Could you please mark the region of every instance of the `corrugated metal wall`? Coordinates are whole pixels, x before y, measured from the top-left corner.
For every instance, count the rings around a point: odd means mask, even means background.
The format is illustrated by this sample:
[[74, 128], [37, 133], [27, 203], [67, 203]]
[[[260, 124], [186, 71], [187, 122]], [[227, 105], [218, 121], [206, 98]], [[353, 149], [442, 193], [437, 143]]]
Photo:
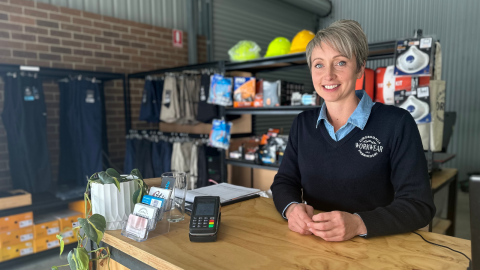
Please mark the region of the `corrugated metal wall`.
[[[423, 29], [424, 34], [435, 34], [442, 44], [443, 60], [442, 78], [446, 81], [446, 111], [457, 111], [457, 124], [448, 151], [457, 154], [456, 158], [446, 164], [446, 166], [458, 168], [460, 172], [460, 179], [464, 179], [467, 172], [480, 170], [480, 92], [478, 88], [480, 84], [480, 77], [478, 73], [480, 69], [480, 51], [478, 47], [480, 37], [478, 27], [480, 20], [478, 13], [480, 9], [480, 1], [476, 0], [411, 0], [395, 1], [373, 0], [332, 0], [333, 8], [331, 15], [320, 20], [320, 28], [324, 28], [333, 22], [340, 19], [352, 19], [358, 21], [362, 26], [370, 42], [389, 40], [412, 36], [414, 29]], [[385, 66], [394, 63], [391, 59], [367, 63], [369, 67]]]
[[[266, 53], [269, 43], [275, 38], [281, 36], [285, 37], [291, 41], [298, 32], [304, 29], [314, 31], [315, 25], [315, 19], [314, 14], [279, 0], [264, 0], [260, 1], [252, 0], [244, 0], [240, 1], [232, 0], [213, 0], [213, 34], [214, 60], [229, 60], [228, 50], [241, 40], [251, 40], [256, 42], [261, 48], [261, 57]], [[312, 93], [313, 87], [308, 69], [291, 69], [287, 70], [256, 74], [257, 77], [269, 80], [276, 80], [280, 79], [293, 82], [304, 83], [307, 91]], [[288, 132], [292, 122], [293, 118], [289, 116], [255, 116], [254, 121], [254, 130], [258, 133], [266, 132], [267, 128], [282, 128]]]
[[[122, 19], [168, 28], [172, 28], [187, 31], [187, 20], [186, 5], [187, 0], [35, 0], [35, 1], [72, 8]], [[204, 35], [202, 20], [199, 18], [197, 34]], [[206, 1], [202, 0], [198, 0], [199, 12], [201, 12], [202, 4]]]

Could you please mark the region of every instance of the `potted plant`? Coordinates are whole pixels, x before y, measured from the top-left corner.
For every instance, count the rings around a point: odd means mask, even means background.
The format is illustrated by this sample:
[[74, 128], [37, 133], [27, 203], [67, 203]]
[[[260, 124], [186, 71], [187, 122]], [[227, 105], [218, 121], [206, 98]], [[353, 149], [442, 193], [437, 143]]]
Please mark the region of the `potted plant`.
[[[90, 261], [108, 259], [109, 263], [110, 254], [109, 249], [104, 247], [100, 247], [89, 252], [85, 248], [89, 239], [99, 245], [107, 228], [107, 221], [105, 217], [98, 213], [91, 214], [92, 210], [95, 206], [89, 197], [88, 192], [96, 184], [105, 185], [113, 185], [117, 189], [119, 194], [121, 193], [122, 183], [133, 182], [137, 188], [132, 194], [131, 199], [128, 203], [139, 203], [143, 196], [147, 194], [148, 187], [143, 180], [143, 178], [138, 169], [133, 169], [130, 175], [121, 175], [115, 170], [110, 168], [103, 172], [96, 173], [89, 178], [84, 196], [86, 218], [78, 218], [79, 226], [74, 228], [78, 241], [78, 246], [68, 253], [67, 259], [69, 264], [58, 266], [53, 266], [51, 270], [56, 270], [60, 267], [69, 266], [71, 270], [90, 270]], [[55, 235], [60, 242], [60, 255], [63, 253], [64, 245], [63, 237], [60, 235]], [[96, 259], [90, 260], [89, 253], [97, 253]], [[94, 203], [101, 203], [100, 200]], [[93, 205], [89, 209], [88, 205]], [[129, 214], [133, 211], [132, 207]]]

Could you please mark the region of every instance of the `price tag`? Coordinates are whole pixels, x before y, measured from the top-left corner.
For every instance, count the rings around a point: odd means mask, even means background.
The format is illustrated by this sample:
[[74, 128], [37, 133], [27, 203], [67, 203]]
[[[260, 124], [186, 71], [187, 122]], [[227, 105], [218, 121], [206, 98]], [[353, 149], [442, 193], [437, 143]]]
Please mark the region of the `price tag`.
[[27, 255], [33, 253], [33, 248], [31, 247], [29, 248], [21, 249], [20, 251], [20, 255], [22, 256]]
[[20, 238], [21, 242], [27, 241], [33, 239], [33, 233], [31, 233], [29, 234], [21, 235]]
[[19, 222], [19, 228], [23, 228], [25, 227], [32, 226], [33, 224], [33, 220], [29, 219], [31, 220], [26, 220]]
[[62, 233], [62, 237], [66, 238], [74, 236], [73, 235], [73, 231], [69, 231], [65, 232], [63, 235]]
[[56, 241], [48, 242], [47, 245], [47, 249], [53, 248], [59, 246], [60, 244], [59, 245], [59, 240], [54, 240]]
[[59, 227], [57, 227], [53, 228], [47, 229], [47, 235], [51, 235], [54, 234], [59, 233]]
[[417, 90], [418, 94], [417, 95], [419, 98], [424, 97], [428, 97], [429, 95], [429, 88], [428, 86], [426, 87], [418, 87]]

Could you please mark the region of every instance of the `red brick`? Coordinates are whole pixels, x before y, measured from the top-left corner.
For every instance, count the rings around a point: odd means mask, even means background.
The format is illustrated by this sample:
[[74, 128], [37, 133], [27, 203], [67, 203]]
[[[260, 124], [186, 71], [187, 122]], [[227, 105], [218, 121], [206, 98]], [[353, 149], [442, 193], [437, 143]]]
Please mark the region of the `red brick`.
[[37, 53], [34, 52], [20, 51], [13, 50], [13, 55], [14, 57], [25, 58], [29, 58], [36, 59], [37, 57]]
[[75, 18], [75, 16], [72, 20], [74, 24], [78, 24], [88, 26], [92, 26], [92, 22], [89, 20], [79, 18]]
[[86, 33], [93, 35], [101, 35], [102, 33], [102, 31], [101, 30], [89, 28], [83, 27], [83, 32]]
[[50, 66], [50, 62], [48, 61], [44, 61], [34, 60], [28, 59], [27, 61], [27, 65], [32, 66], [51, 67]]
[[138, 37], [138, 41], [140, 42], [149, 43], [153, 43], [153, 39], [141, 37]]
[[120, 66], [123, 64], [119, 61], [107, 60], [105, 60], [105, 65], [110, 66]]
[[161, 46], [167, 46], [171, 47], [172, 46], [172, 42], [171, 40], [169, 41], [165, 40], [161, 39], [163, 40], [155, 40], [155, 44]]
[[96, 27], [102, 28], [105, 29], [111, 29], [111, 25], [109, 24], [102, 23], [98, 22], [95, 21], [93, 25]]
[[107, 22], [108, 22], [124, 25], [129, 23], [127, 22], [131, 22], [127, 20], [124, 20], [108, 16], [103, 16], [103, 20]]
[[109, 67], [107, 67], [97, 66], [96, 68], [95, 66], [95, 71], [104, 72], [113, 72], [113, 68]]
[[133, 43], [133, 41], [130, 45], [131, 47], [140, 48], [146, 48], [146, 45], [141, 43]]
[[83, 16], [83, 17], [96, 20], [102, 20], [102, 16], [101, 15], [89, 12], [82, 11], [84, 12], [82, 12]]
[[100, 43], [102, 43], [111, 44], [112, 40], [107, 38], [104, 38], [96, 36], [95, 38], [95, 42]]
[[37, 8], [51, 11], [58, 12], [59, 12], [59, 8], [56, 6], [50, 4], [46, 4], [41, 2], [37, 2]]
[[155, 55], [155, 53], [150, 51], [142, 51], [141, 50], [140, 55], [150, 57], [154, 57]]
[[153, 29], [153, 26], [148, 24], [141, 23], [130, 21], [128, 21], [130, 26], [139, 28], [141, 29], [145, 29], [149, 30]]
[[57, 21], [61, 21], [70, 23], [71, 22], [71, 18], [67, 16], [56, 14], [50, 13], [50, 19]]
[[11, 54], [10, 50], [0, 49], [0, 56], [4, 56], [2, 57], [9, 56], [7, 57], [11, 56]]
[[90, 56], [91, 56], [94, 54], [90, 51], [83, 50], [79, 50], [75, 49], [74, 52], [75, 55]]
[[80, 42], [73, 41], [67, 40], [62, 40], [62, 45], [66, 46], [81, 47], [82, 47], [82, 43]]
[[108, 58], [112, 58], [112, 55], [109, 53], [99, 52], [95, 52], [95, 57]]
[[57, 45], [60, 44], [60, 40], [55, 38], [51, 38], [39, 36], [38, 38], [38, 42], [42, 43], [57, 44]]
[[43, 28], [34, 27], [30, 26], [25, 26], [25, 32], [29, 33], [33, 33], [38, 34], [48, 35], [48, 30]]
[[123, 40], [114, 40], [114, 44], [121, 46], [130, 46], [130, 42]]
[[103, 30], [103, 35], [107, 37], [119, 38], [120, 36], [120, 34], [114, 32], [104, 31]]
[[49, 52], [47, 51], [49, 51], [49, 47], [45, 45], [36, 44], [32, 44], [28, 43], [26, 45], [26, 50], [41, 51]]
[[130, 33], [134, 34], [139, 35], [145, 36], [146, 35], [146, 31], [134, 28], [131, 28], [130, 31]]
[[72, 69], [73, 69], [73, 64], [67, 63], [53, 62], [52, 65], [53, 68]]
[[102, 45], [101, 44], [89, 43], [84, 43], [83, 46], [85, 48], [100, 50], [102, 49]]
[[160, 38], [158, 39], [162, 38], [162, 35], [159, 33], [151, 32], [146, 33], [149, 34], [147, 35], [151, 37]]
[[91, 41], [93, 40], [91, 36], [84, 35], [78, 34], [75, 33], [74, 35], [74, 39], [82, 40], [87, 41]]
[[118, 25], [113, 25], [112, 29], [118, 31], [123, 32], [127, 32], [127, 33], [129, 32], [127, 27], [117, 26]]
[[36, 36], [32, 35], [23, 34], [17, 33], [12, 33], [12, 39], [22, 40], [26, 41], [35, 42], [36, 40]]
[[45, 60], [60, 61], [61, 61], [61, 57], [60, 55], [52, 54], [48, 54], [40, 53], [39, 55], [39, 59]]
[[10, 4], [17, 5], [25, 6], [30, 7], [35, 7], [35, 3], [33, 1], [23, 0], [10, 0]]
[[[10, 16], [10, 21], [13, 22], [17, 23], [28, 24], [35, 25], [35, 19], [21, 16], [11, 15]], [[20, 29], [22, 27], [18, 25], [17, 25]]]
[[22, 8], [20, 7], [16, 7], [9, 5], [0, 4], [0, 10], [4, 12], [10, 13], [14, 13], [23, 14]]
[[29, 9], [25, 8], [24, 10], [24, 14], [30, 16], [42, 18], [48, 18], [48, 13], [36, 10]]
[[137, 68], [139, 67], [139, 63], [135, 62], [124, 62], [123, 65], [123, 67], [130, 68]]
[[94, 67], [91, 65], [75, 64], [75, 69], [80, 70], [89, 70], [94, 71]]
[[122, 50], [118, 47], [111, 46], [105, 45], [104, 45], [104, 51], [113, 52], [119, 52]]
[[62, 13], [63, 13], [76, 16], [81, 16], [82, 11], [74, 9], [67, 8], [63, 7], [60, 7], [61, 14]]
[[142, 62], [147, 63], [148, 61], [148, 59], [143, 57], [136, 56], [132, 56], [131, 59], [131, 61], [136, 62]]
[[137, 49], [123, 48], [122, 47], [122, 51], [125, 53], [133, 54], [138, 55], [138, 51]]
[[66, 62], [70, 62], [83, 63], [83, 59], [82, 57], [68, 56], [63, 56], [63, 61]]
[[10, 39], [8, 38], [10, 38], [10, 34], [9, 32], [1, 31], [0, 32], [0, 38]]
[[137, 39], [137, 37], [133, 35], [129, 35], [123, 34], [122, 37], [122, 39], [124, 39], [132, 41], [136, 41]]
[[83, 31], [82, 30], [82, 28], [81, 27], [67, 24], [62, 24], [62, 29], [67, 30], [79, 32]]
[[85, 58], [85, 63], [88, 64], [103, 65], [103, 59], [93, 58]]
[[[25, 59], [21, 59], [13, 58], [7, 57], [9, 58], [0, 57], [0, 63], [9, 64], [21, 65], [25, 65]], [[1, 45], [1, 41], [0, 43]]]
[[67, 48], [51, 46], [51, 48], [50, 48], [52, 53], [56, 53], [71, 54], [72, 52], [73, 51], [69, 48]]
[[50, 30], [50, 35], [53, 36], [68, 38], [71, 38], [71, 33], [68, 32], [53, 30], [54, 29]]
[[0, 13], [0, 20], [4, 20], [8, 21], [8, 14]]
[[13, 24], [5, 23], [0, 22], [0, 29], [5, 30], [21, 31], [20, 32], [22, 31], [22, 27], [21, 25], [17, 25]]
[[24, 44], [19, 42], [10, 41], [4, 40], [0, 40], [0, 48], [7, 48], [22, 49], [24, 48]]
[[126, 55], [115, 54], [114, 53], [113, 58], [123, 60], [130, 60], [130, 56]]
[[37, 25], [40, 26], [54, 28], [59, 28], [59, 24], [56, 22], [48, 21], [38, 20], [37, 18]]

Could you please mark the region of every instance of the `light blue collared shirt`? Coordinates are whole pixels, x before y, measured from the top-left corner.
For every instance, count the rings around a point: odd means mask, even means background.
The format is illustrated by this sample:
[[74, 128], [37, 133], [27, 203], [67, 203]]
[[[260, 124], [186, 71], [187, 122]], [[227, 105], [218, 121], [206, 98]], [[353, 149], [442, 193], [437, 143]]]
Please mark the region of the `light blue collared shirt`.
[[359, 104], [347, 121], [347, 123], [335, 132], [333, 125], [330, 124], [327, 117], [327, 109], [325, 103], [321, 106], [320, 114], [316, 125], [317, 129], [319, 124], [323, 118], [324, 124], [331, 138], [335, 141], [339, 141], [349, 134], [356, 126], [362, 130], [363, 130], [368, 120], [371, 110], [375, 103], [372, 100], [366, 93], [364, 90], [357, 90], [355, 93], [360, 100]]

